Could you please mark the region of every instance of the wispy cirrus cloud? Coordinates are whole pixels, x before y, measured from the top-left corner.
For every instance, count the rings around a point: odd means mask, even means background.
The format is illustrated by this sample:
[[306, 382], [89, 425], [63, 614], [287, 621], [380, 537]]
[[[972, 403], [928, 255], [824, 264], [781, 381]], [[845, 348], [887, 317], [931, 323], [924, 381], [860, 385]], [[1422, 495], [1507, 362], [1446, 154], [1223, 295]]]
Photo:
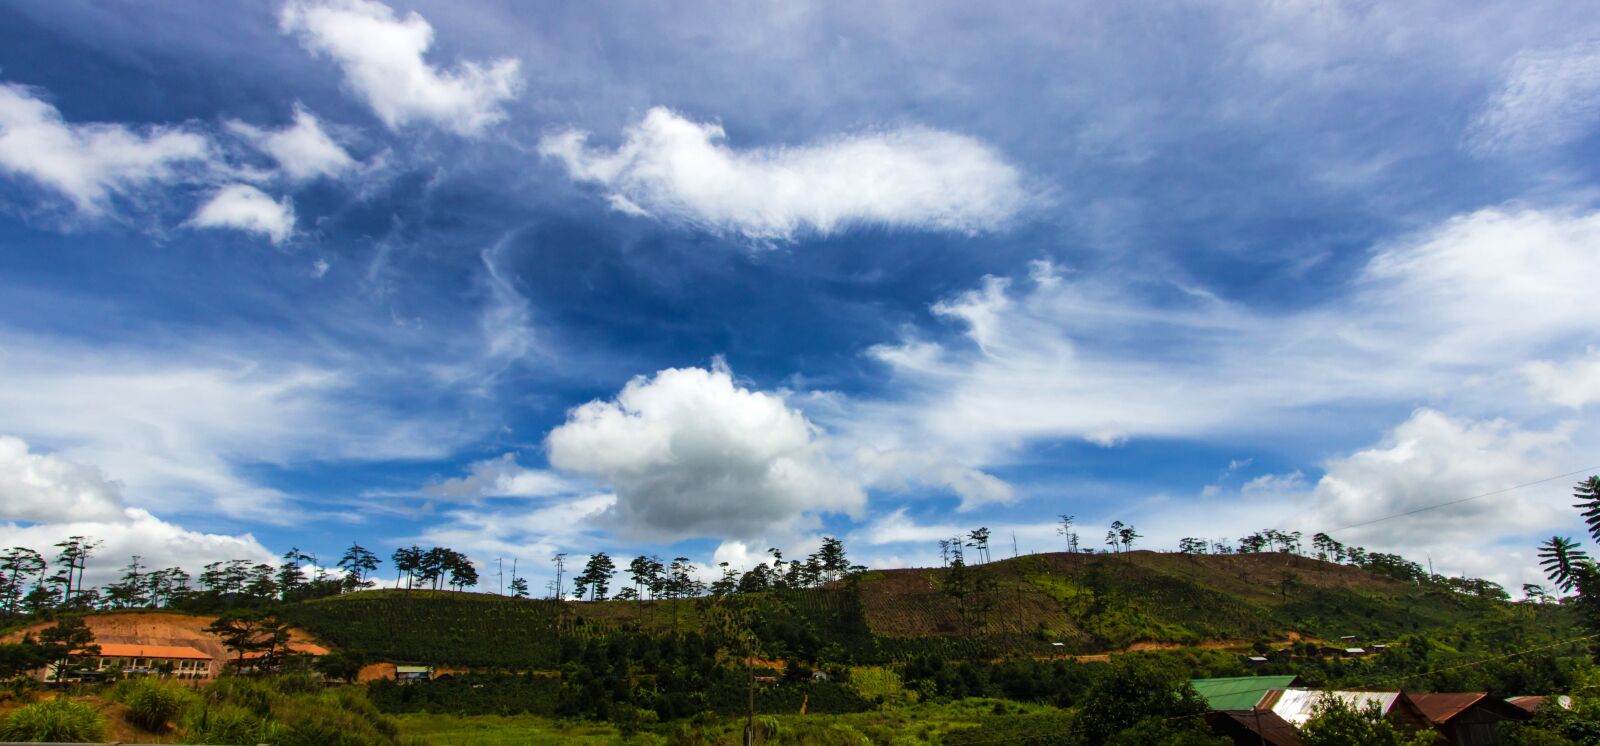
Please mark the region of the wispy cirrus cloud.
[[1593, 130], [1596, 114], [1600, 112], [1600, 43], [1589, 42], [1561, 48], [1527, 50], [1515, 56], [1508, 65], [1502, 82], [1473, 118], [1466, 140], [1469, 147], [1482, 152], [1526, 149], [1531, 147], [1563, 144]]

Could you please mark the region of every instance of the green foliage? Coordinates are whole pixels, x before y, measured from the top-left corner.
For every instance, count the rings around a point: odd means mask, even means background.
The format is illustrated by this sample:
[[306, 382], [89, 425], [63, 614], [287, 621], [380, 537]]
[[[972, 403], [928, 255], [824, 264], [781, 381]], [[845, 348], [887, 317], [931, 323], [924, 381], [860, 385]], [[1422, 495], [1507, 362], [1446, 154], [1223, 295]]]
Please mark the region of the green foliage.
[[0, 719], [0, 740], [26, 742], [98, 742], [103, 738], [106, 728], [105, 721], [94, 708], [86, 704], [72, 701], [63, 695], [52, 699], [27, 705]]
[[360, 671], [368, 662], [368, 657], [360, 652], [351, 650], [335, 650], [317, 658], [313, 665], [316, 670], [331, 679], [349, 682], [354, 682]]
[[192, 690], [175, 683], [161, 681], [147, 676], [118, 682], [111, 692], [111, 697], [127, 706], [126, 720], [147, 731], [157, 733], [165, 732], [187, 706], [199, 699]]
[[355, 687], [322, 688], [306, 675], [268, 678], [223, 677], [204, 689], [201, 702], [189, 708], [183, 720], [186, 741], [190, 743], [269, 743], [278, 746], [312, 746], [318, 744], [337, 746], [390, 746], [396, 742], [398, 728], [366, 697], [364, 689]]
[[558, 677], [539, 675], [514, 676], [502, 675], [465, 675], [436, 681], [401, 684], [387, 680], [377, 680], [368, 684], [368, 694], [374, 704], [384, 713], [413, 713], [426, 712], [465, 715], [509, 715], [522, 714], [553, 715], [562, 682]]
[[281, 611], [284, 618], [342, 649], [354, 651], [376, 660], [414, 661], [431, 664], [553, 669], [558, 663], [560, 641], [565, 637], [591, 637], [589, 625], [565, 625], [561, 614], [564, 604], [556, 601], [515, 599], [495, 595], [424, 591], [371, 591], [289, 605]]
[[1339, 698], [1326, 696], [1315, 705], [1312, 716], [1301, 729], [1300, 736], [1305, 746], [1427, 746], [1434, 743], [1434, 732], [1428, 731], [1420, 732], [1413, 738], [1402, 733], [1383, 717], [1377, 702], [1368, 702], [1365, 707], [1359, 709]]
[[1073, 720], [1068, 712], [1005, 714], [987, 718], [977, 727], [954, 731], [943, 738], [942, 743], [951, 746], [976, 746], [999, 743], [1047, 746], [1058, 744], [1066, 746], [1078, 743], [1075, 737]]
[[[1076, 713], [1076, 729], [1086, 743], [1096, 744], [1106, 743], [1132, 727], [1148, 734], [1152, 727], [1140, 723], [1148, 718], [1166, 719], [1179, 718], [1198, 719], [1208, 711], [1207, 703], [1188, 684], [1186, 672], [1162, 662], [1136, 656], [1122, 656], [1113, 660], [1108, 669], [1089, 687]], [[1119, 738], [1119, 742], [1134, 743]]]

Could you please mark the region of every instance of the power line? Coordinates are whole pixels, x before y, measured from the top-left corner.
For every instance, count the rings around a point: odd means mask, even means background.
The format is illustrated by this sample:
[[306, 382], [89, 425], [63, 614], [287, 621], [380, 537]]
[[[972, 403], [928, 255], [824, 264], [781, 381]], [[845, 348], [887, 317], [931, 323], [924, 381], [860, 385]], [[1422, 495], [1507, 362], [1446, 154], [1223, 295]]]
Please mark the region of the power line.
[[1326, 533], [1330, 533], [1363, 527], [1381, 522], [1463, 503], [1482, 498], [1501, 494], [1581, 474], [1600, 471], [1600, 465], [1597, 465], [1501, 489], [1443, 502], [1385, 516], [1359, 523], [1332, 529]]

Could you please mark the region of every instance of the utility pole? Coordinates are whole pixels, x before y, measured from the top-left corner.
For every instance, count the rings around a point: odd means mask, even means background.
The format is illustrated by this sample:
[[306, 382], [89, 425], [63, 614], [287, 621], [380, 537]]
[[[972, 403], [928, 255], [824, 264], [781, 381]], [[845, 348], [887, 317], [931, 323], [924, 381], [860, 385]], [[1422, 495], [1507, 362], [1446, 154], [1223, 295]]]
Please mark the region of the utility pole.
[[503, 564], [503, 558], [496, 558], [497, 568], [497, 575], [498, 591], [499, 595], [504, 595]]

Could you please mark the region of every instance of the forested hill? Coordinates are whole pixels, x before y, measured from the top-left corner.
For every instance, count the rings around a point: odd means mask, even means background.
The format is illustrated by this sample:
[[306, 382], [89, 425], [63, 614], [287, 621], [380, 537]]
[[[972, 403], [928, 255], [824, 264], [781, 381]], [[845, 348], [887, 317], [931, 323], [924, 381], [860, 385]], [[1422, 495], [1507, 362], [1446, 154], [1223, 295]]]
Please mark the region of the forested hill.
[[563, 657], [562, 647], [632, 629], [653, 633], [701, 632], [716, 626], [730, 608], [740, 609], [767, 656], [862, 663], [895, 661], [925, 652], [953, 658], [1029, 654], [1093, 654], [1149, 645], [1245, 644], [1298, 638], [1332, 640], [1351, 634], [1370, 642], [1390, 641], [1409, 633], [1511, 617], [1547, 616], [1551, 625], [1571, 624], [1558, 605], [1516, 604], [1472, 592], [1471, 586], [1423, 579], [1399, 580], [1367, 569], [1283, 553], [1200, 555], [1137, 551], [1118, 554], [1041, 554], [952, 569], [871, 570], [822, 587], [685, 599], [582, 602], [516, 599], [490, 594], [435, 591], [375, 590], [286, 605], [282, 616], [333, 644], [378, 659], [472, 666], [554, 668]]

